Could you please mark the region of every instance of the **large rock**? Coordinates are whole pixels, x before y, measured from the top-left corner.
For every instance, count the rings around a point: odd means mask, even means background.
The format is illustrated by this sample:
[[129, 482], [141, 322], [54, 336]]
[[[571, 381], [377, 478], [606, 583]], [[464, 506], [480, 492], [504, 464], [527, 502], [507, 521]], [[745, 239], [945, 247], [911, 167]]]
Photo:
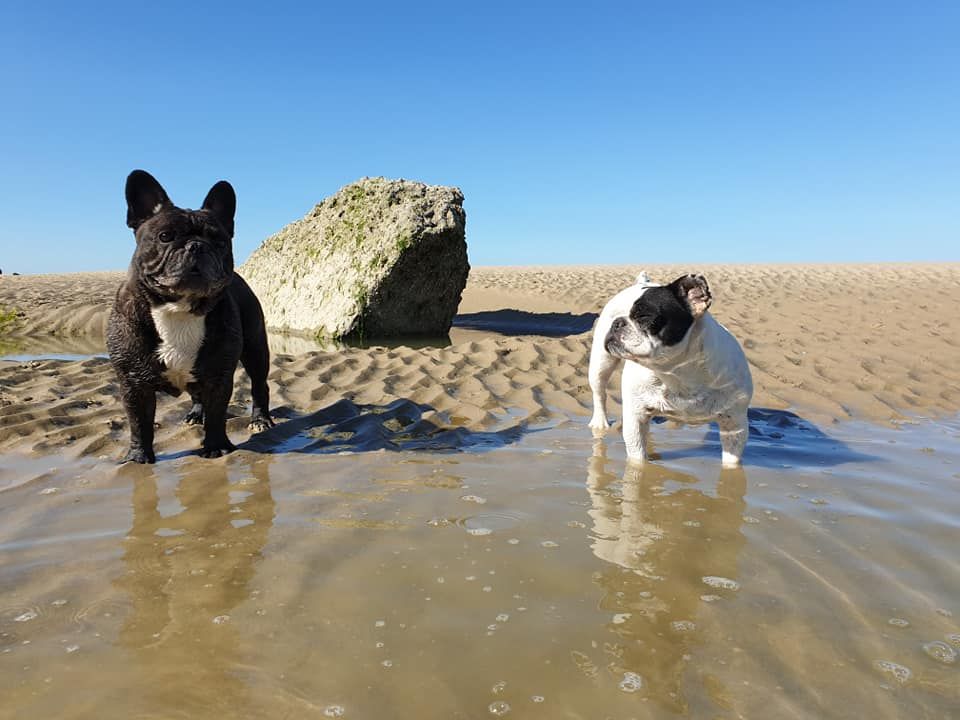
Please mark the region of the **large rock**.
[[456, 188], [380, 178], [364, 178], [320, 202], [310, 213], [267, 239], [238, 270], [256, 292], [263, 306], [268, 327], [282, 331], [321, 337], [363, 336], [371, 338], [407, 335], [445, 335], [449, 330], [467, 280], [469, 268], [465, 238], [465, 216], [462, 192]]

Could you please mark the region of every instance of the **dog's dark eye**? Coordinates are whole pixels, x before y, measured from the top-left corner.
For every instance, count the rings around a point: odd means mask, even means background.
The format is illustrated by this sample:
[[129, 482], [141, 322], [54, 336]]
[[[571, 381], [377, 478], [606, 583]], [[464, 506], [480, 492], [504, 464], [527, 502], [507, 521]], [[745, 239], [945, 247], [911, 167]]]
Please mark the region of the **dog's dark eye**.
[[174, 235], [171, 231], [163, 230], [158, 235], [158, 241], [166, 243], [171, 241], [174, 239]]

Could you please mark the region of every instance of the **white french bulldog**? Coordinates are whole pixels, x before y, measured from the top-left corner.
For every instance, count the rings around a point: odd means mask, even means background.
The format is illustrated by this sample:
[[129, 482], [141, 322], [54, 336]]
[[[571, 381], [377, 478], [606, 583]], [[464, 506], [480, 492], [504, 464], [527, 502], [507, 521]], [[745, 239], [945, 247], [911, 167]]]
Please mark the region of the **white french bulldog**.
[[593, 395], [594, 413], [589, 425], [597, 436], [603, 435], [609, 427], [606, 415], [606, 388], [611, 374], [621, 360], [626, 360], [622, 375], [623, 433], [628, 459], [642, 463], [647, 459], [647, 441], [651, 417], [658, 417], [689, 424], [718, 422], [723, 466], [739, 466], [749, 431], [747, 413], [753, 390], [752, 379], [745, 354], [734, 336], [707, 312], [712, 300], [706, 279], [699, 275], [684, 275], [666, 286], [654, 282], [642, 272], [634, 285], [618, 293], [605, 305], [595, 325], [589, 369], [589, 380]]

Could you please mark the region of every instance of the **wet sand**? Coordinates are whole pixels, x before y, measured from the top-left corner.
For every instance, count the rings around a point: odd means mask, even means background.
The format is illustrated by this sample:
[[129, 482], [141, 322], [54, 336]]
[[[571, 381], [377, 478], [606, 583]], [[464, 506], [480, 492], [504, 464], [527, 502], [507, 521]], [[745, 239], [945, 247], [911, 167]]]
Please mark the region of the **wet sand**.
[[[0, 305], [22, 311], [1, 350], [0, 399], [0, 718], [438, 717], [947, 718], [960, 704], [960, 575], [955, 547], [960, 525], [960, 363], [960, 320], [948, 310], [960, 292], [960, 266], [704, 267], [716, 297], [712, 312], [744, 342], [757, 387], [743, 471], [720, 471], [717, 434], [709, 429], [654, 426], [655, 461], [642, 470], [627, 468], [617, 433], [598, 444], [590, 437], [587, 365], [590, 326], [605, 297], [629, 282], [639, 268], [482, 268], [474, 272], [450, 338], [427, 340], [427, 346], [320, 348], [304, 338], [276, 338], [270, 382], [278, 428], [247, 439], [247, 378], [239, 372], [228, 431], [241, 450], [219, 461], [196, 458], [200, 430], [179, 425], [187, 400], [167, 398], [158, 403], [158, 465], [116, 467], [127, 433], [100, 335], [118, 274], [0, 278]], [[665, 280], [692, 268], [650, 268]]]

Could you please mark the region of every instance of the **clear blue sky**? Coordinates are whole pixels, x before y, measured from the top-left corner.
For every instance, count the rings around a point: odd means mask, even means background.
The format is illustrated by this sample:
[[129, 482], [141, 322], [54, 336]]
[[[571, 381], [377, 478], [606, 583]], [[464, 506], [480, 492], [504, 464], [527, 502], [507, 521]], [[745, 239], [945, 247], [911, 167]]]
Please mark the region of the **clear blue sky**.
[[304, 214], [320, 199], [365, 174], [457, 185], [465, 192], [469, 251], [473, 264], [931, 260], [960, 259], [960, 4], [953, 2], [709, 2], [593, 3], [397, 2], [313, 3], [315, 10], [282, 3], [54, 3], [0, 2], [0, 267], [7, 273], [121, 268], [127, 265], [133, 240], [124, 223], [123, 182], [131, 168], [149, 169], [179, 205], [196, 208], [214, 181], [227, 178], [238, 191], [236, 257], [241, 262], [265, 237]]

